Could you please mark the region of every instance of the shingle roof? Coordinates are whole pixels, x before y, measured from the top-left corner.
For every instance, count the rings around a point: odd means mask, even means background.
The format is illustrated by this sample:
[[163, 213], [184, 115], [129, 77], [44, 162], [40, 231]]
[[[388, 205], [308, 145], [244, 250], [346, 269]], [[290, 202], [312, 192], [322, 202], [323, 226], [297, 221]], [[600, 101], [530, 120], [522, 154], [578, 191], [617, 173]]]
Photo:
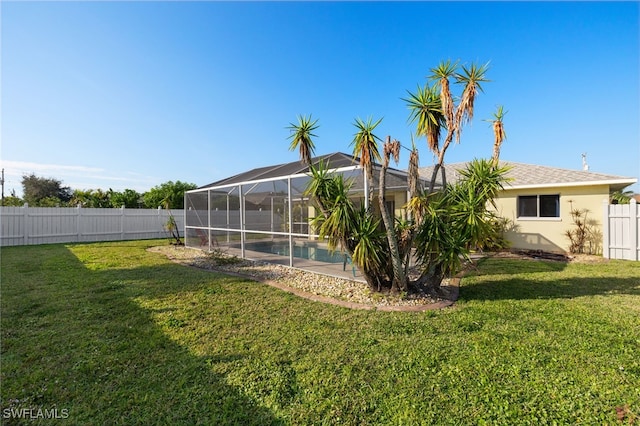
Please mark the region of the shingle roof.
[[[266, 179], [276, 179], [298, 174], [308, 173], [310, 168], [299, 161], [295, 161], [289, 163], [257, 168], [242, 173], [199, 187], [198, 189], [210, 188], [219, 186], [230, 185]], [[359, 164], [359, 158], [351, 155], [339, 152], [323, 155], [312, 158], [312, 162], [316, 167], [322, 160], [326, 165], [330, 169], [353, 166]], [[389, 168], [387, 178], [387, 188], [396, 187], [401, 185], [406, 186], [406, 172], [397, 169]], [[354, 188], [363, 187], [361, 173], [355, 176]], [[380, 164], [374, 164], [374, 170], [379, 170]], [[377, 182], [378, 173], [374, 172], [374, 181]]]
[[[609, 184], [612, 190], [620, 189], [637, 182], [637, 178], [626, 177], [580, 170], [573, 170], [544, 166], [505, 161], [501, 161], [500, 166], [510, 166], [511, 168], [505, 175], [513, 180], [504, 186], [508, 189], [543, 187], [574, 186], [582, 186], [598, 184]], [[445, 164], [447, 182], [452, 183], [459, 178], [458, 170], [465, 168], [467, 163]], [[429, 166], [420, 169], [421, 176], [426, 179], [431, 179], [434, 166]]]

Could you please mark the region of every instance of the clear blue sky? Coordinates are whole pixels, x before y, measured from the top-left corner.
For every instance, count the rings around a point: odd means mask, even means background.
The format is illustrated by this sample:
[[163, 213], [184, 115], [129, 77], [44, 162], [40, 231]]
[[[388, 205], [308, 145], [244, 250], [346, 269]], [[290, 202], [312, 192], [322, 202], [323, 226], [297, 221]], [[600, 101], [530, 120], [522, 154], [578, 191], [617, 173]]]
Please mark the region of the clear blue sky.
[[[351, 151], [354, 118], [384, 117], [378, 133], [383, 140], [387, 134], [410, 146], [413, 127], [407, 123], [408, 110], [401, 98], [424, 82], [430, 68], [448, 58], [466, 63], [490, 61], [489, 82], [477, 101], [474, 122], [463, 131], [461, 144], [451, 147], [446, 163], [491, 156], [492, 130], [487, 120], [498, 104], [505, 106], [507, 139], [502, 150], [501, 159], [580, 170], [582, 153], [586, 152], [591, 171], [634, 177], [640, 176], [639, 4], [635, 2], [491, 2], [343, 2], [321, 3], [299, 2], [1, 2], [1, 56], [1, 164], [6, 170], [6, 195], [14, 188], [20, 196], [23, 173], [56, 178], [74, 189], [134, 189], [140, 192], [172, 179], [202, 185], [256, 167], [298, 160], [298, 153], [288, 151], [288, 125], [300, 114], [312, 114], [319, 122], [316, 154]], [[422, 167], [433, 163], [423, 138], [419, 140]], [[406, 151], [398, 168], [407, 167]]]

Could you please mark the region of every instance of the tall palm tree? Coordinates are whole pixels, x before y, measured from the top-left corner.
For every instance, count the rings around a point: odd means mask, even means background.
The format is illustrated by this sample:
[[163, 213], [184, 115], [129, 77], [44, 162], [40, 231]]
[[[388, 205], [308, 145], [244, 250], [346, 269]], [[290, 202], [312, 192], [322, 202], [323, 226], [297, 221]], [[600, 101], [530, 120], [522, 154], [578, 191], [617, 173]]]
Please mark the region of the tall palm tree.
[[289, 148], [290, 152], [299, 149], [300, 155], [300, 161], [306, 165], [311, 166], [311, 159], [314, 153], [315, 147], [312, 137], [318, 137], [312, 132], [320, 126], [316, 125], [318, 120], [312, 120], [311, 115], [307, 116], [298, 116], [298, 123], [296, 124], [291, 123], [287, 128], [291, 131], [291, 135], [287, 138], [292, 140]]
[[366, 194], [365, 203], [368, 210], [370, 207], [370, 201], [373, 197], [374, 190], [373, 185], [373, 164], [377, 161], [381, 161], [381, 158], [378, 147], [378, 141], [382, 140], [373, 133], [375, 129], [381, 122], [382, 118], [374, 122], [370, 116], [366, 122], [357, 117], [353, 125], [358, 129], [351, 143], [353, 147], [353, 155], [360, 158], [359, 164], [363, 169], [368, 185], [368, 193]]

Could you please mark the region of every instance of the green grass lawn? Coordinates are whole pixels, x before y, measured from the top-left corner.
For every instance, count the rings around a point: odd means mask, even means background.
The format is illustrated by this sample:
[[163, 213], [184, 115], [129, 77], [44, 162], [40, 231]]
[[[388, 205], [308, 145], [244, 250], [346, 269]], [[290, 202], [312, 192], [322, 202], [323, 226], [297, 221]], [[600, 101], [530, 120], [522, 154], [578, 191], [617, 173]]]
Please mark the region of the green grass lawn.
[[[452, 309], [419, 313], [357, 311], [304, 300], [265, 285], [173, 264], [162, 255], [144, 250], [167, 241], [126, 242], [2, 248], [1, 257], [1, 392], [2, 424], [20, 424], [6, 415], [20, 409], [54, 410], [67, 416], [55, 424], [206, 424], [338, 424], [342, 425], [393, 424], [640, 424], [640, 262], [614, 261], [596, 264], [573, 264], [507, 259], [486, 259], [462, 281], [460, 299]], [[52, 424], [47, 419], [27, 424]]]

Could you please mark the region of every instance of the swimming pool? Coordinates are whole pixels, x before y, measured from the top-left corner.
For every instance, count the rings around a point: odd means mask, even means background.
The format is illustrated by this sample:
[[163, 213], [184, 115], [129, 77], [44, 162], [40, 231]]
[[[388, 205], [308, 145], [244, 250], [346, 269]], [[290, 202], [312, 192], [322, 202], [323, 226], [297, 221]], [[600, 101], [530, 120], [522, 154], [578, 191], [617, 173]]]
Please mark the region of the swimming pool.
[[[331, 252], [326, 248], [317, 246], [313, 244], [293, 245], [293, 257], [302, 259], [306, 259], [329, 263], [345, 263], [345, 255], [338, 251]], [[283, 256], [289, 256], [289, 242], [262, 241], [258, 242], [245, 243], [245, 249], [265, 253], [277, 254]]]

